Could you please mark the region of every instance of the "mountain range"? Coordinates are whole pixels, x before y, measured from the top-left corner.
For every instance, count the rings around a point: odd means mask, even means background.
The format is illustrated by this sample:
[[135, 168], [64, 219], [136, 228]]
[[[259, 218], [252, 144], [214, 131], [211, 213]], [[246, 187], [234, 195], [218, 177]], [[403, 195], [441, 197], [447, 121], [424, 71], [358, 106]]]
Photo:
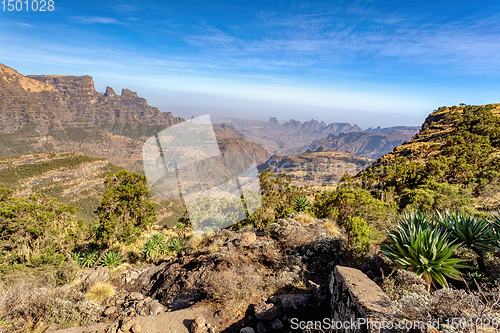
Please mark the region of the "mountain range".
[[359, 126], [346, 123], [332, 123], [328, 124], [313, 119], [305, 122], [301, 122], [293, 119], [281, 124], [273, 117], [268, 121], [253, 121], [234, 118], [221, 118], [216, 120], [217, 123], [223, 123], [231, 125], [244, 135], [247, 140], [261, 144], [269, 153], [280, 155], [297, 155], [314, 151], [342, 151], [349, 152], [360, 157], [375, 159], [389, 152], [398, 145], [412, 138], [418, 131], [420, 127], [412, 126], [401, 126], [385, 128], [370, 128], [364, 131]]
[[358, 156], [372, 159], [376, 159], [390, 152], [396, 147], [409, 140], [418, 132], [419, 127], [410, 127], [400, 126], [398, 127], [370, 129], [362, 132], [344, 132], [337, 134], [330, 134], [326, 137], [321, 139], [315, 140], [307, 146], [305, 152], [316, 151], [346, 151]]
[[[157, 108], [148, 105], [147, 101], [128, 89], [123, 89], [119, 96], [108, 86], [105, 93], [100, 93], [95, 90], [92, 77], [86, 76], [22, 75], [10, 67], [0, 64], [0, 120], [3, 126], [0, 130], [0, 156], [40, 153], [57, 153], [79, 151], [91, 157], [104, 157], [112, 163], [132, 171], [142, 171], [142, 146], [149, 137], [162, 130], [183, 121], [181, 117], [175, 117], [169, 112], [162, 112]], [[227, 124], [226, 126], [213, 126], [222, 151], [241, 150], [249, 153], [255, 157], [258, 163], [264, 163], [270, 156], [265, 149], [254, 143], [245, 141], [239, 132]]]

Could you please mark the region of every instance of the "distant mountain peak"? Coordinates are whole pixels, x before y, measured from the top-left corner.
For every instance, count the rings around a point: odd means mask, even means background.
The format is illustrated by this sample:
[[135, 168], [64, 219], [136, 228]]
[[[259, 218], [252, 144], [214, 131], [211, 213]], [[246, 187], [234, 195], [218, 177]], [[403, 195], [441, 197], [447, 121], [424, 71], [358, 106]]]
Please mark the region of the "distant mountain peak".
[[127, 98], [139, 98], [139, 97], [137, 93], [138, 92], [134, 92], [128, 89], [122, 89], [122, 91], [121, 96]]
[[113, 89], [114, 88], [110, 88], [112, 87], [107, 86], [105, 91], [104, 96], [109, 97], [116, 97], [117, 95]]

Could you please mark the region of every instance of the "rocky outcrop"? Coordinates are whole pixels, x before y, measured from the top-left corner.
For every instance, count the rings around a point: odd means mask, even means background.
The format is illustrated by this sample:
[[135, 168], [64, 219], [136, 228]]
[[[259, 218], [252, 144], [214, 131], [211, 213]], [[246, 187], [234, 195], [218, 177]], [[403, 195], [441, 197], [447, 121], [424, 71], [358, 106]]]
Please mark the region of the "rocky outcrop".
[[128, 333], [163, 333], [167, 332], [178, 333], [191, 333], [191, 323], [197, 318], [209, 318], [210, 314], [207, 308], [202, 306], [190, 308], [178, 311], [146, 316], [142, 316], [125, 318], [121, 320], [104, 323], [90, 324], [85, 326], [58, 330], [53, 329], [46, 330], [46, 333], [86, 333], [90, 332], [97, 333], [115, 333], [119, 332]]
[[[328, 301], [328, 279], [334, 264], [343, 264], [343, 245], [346, 240], [340, 235], [333, 236], [324, 226], [326, 220], [315, 220], [310, 223], [300, 222], [292, 218], [277, 220], [269, 232], [248, 228], [239, 231], [221, 230], [210, 236], [199, 240], [191, 239], [182, 256], [163, 258], [161, 262], [128, 269], [114, 277], [107, 275], [107, 269], [86, 270], [79, 279], [87, 286], [97, 281], [106, 281], [116, 287], [117, 293], [103, 302], [97, 314], [99, 323], [56, 331], [63, 333], [104, 332], [185, 332], [206, 333], [225, 332], [229, 333], [250, 332], [294, 332], [291, 328], [293, 317], [305, 320], [318, 320], [330, 316]], [[68, 285], [66, 294], [73, 294], [72, 289], [80, 287]]]
[[33, 92], [56, 91], [56, 89], [53, 85], [39, 82], [39, 81], [23, 76], [13, 69], [2, 64], [0, 64], [0, 82], [3, 81], [0, 85], [2, 86], [3, 90], [7, 85], [17, 87], [15, 86], [19, 86], [23, 89], [28, 92]]
[[392, 310], [392, 303], [389, 297], [383, 292], [381, 288], [360, 271], [354, 268], [340, 266], [336, 266], [331, 276], [329, 287], [331, 295], [331, 314], [334, 324], [339, 324], [339, 329], [345, 329], [349, 332], [358, 332], [362, 333], [375, 332], [394, 332], [394, 328], [380, 330], [380, 327], [375, 328], [371, 327], [381, 323], [395, 322], [395, 317]]
[[105, 91], [104, 96], [109, 97], [115, 97], [117, 96], [113, 89], [111, 87], [107, 86]]
[[72, 96], [77, 95], [93, 95], [96, 93], [94, 85], [93, 78], [89, 76], [67, 76], [45, 75], [29, 75], [25, 77], [27, 77], [47, 84], [56, 88], [61, 94], [66, 95]]

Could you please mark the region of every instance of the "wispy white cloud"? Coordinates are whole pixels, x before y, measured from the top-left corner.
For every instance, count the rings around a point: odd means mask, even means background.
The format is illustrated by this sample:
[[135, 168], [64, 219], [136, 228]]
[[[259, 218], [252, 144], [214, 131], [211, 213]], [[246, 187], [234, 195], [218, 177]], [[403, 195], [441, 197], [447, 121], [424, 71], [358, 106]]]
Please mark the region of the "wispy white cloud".
[[115, 11], [122, 12], [133, 12], [137, 11], [141, 9], [141, 7], [133, 5], [125, 4], [118, 4], [113, 7]]
[[327, 70], [338, 64], [353, 66], [371, 66], [375, 68], [380, 65], [387, 67], [400, 66], [432, 72], [446, 70], [462, 70], [477, 74], [500, 73], [500, 22], [496, 16], [481, 18], [466, 17], [462, 21], [442, 22], [431, 22], [424, 16], [412, 16], [378, 12], [365, 6], [354, 4], [342, 9], [336, 8], [323, 8], [312, 13], [291, 15], [272, 12], [261, 14], [249, 29], [255, 29], [255, 34], [249, 37], [232, 28], [227, 32], [208, 26], [200, 27], [198, 33], [184, 37], [186, 41], [210, 57], [224, 59], [224, 63], [238, 64], [242, 68], [253, 66], [261, 59], [266, 68], [274, 66], [278, 69], [288, 66], [320, 66]]
[[18, 26], [26, 28], [34, 28], [35, 26], [31, 24], [23, 22], [16, 22], [15, 24]]
[[74, 16], [71, 18], [75, 20], [78, 22], [85, 24], [122, 24], [122, 22], [114, 18], [107, 17], [91, 16]]

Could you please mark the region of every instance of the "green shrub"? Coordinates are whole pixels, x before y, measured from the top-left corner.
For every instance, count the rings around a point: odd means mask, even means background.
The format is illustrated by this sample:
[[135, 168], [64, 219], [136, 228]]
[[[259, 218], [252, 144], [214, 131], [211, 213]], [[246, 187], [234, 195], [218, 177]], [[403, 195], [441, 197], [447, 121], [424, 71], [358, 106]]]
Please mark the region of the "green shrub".
[[78, 242], [83, 240], [85, 233], [85, 227], [81, 222], [74, 219], [77, 208], [60, 203], [56, 199], [41, 195], [32, 194], [27, 198], [11, 197], [12, 191], [0, 188], [0, 256], [1, 260], [0, 265], [4, 271], [14, 264], [21, 264], [34, 267], [42, 265], [59, 265], [63, 256], [70, 255]]
[[94, 237], [96, 242], [99, 246], [101, 254], [109, 248], [112, 244], [117, 242], [127, 245], [134, 243], [140, 236], [145, 228], [150, 226], [156, 223], [156, 206], [148, 200], [151, 198], [146, 181], [146, 177], [135, 173], [131, 173], [123, 170], [114, 175], [106, 175], [105, 184], [107, 188], [101, 203], [96, 212], [99, 219], [99, 226], [95, 230]]
[[[243, 222], [238, 224], [237, 226], [241, 226], [242, 224], [249, 223], [260, 229], [264, 229], [266, 228], [277, 219], [284, 218], [290, 214], [295, 212], [294, 205], [295, 199], [305, 196], [305, 190], [294, 185], [291, 185], [291, 178], [284, 174], [275, 174], [268, 169], [260, 173], [259, 177], [262, 194], [262, 202], [260, 208]], [[247, 198], [252, 198], [252, 196], [247, 196]]]
[[447, 183], [440, 183], [430, 180], [414, 189], [406, 189], [401, 196], [400, 201], [400, 208], [406, 210], [424, 211], [429, 212], [443, 210], [447, 209], [452, 210], [462, 210], [472, 206], [473, 202], [470, 190], [462, 188], [460, 186]]
[[355, 216], [356, 217], [349, 217], [347, 221], [344, 226], [348, 235], [349, 247], [353, 252], [357, 256], [362, 256], [366, 254], [368, 250], [370, 242], [370, 228], [365, 220], [359, 217]]
[[320, 194], [316, 195], [314, 205], [312, 210], [317, 218], [329, 218], [338, 221], [339, 225], [344, 226], [350, 216], [358, 216], [373, 225], [379, 230], [383, 230], [396, 212], [396, 205], [393, 203], [387, 203], [373, 197], [370, 193], [365, 190], [344, 189], [340, 189], [335, 191], [326, 191]]

